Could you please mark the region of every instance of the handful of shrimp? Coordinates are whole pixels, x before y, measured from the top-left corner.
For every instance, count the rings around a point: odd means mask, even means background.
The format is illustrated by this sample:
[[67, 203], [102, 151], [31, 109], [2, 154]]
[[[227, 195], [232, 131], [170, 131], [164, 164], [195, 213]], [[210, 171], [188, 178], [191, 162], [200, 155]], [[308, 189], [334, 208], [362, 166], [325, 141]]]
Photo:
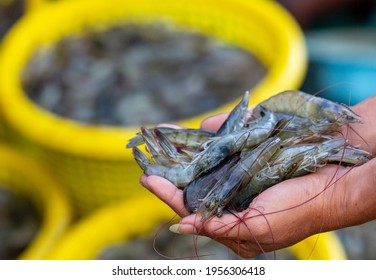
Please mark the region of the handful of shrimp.
[[[188, 128], [184, 129], [162, 128], [141, 128], [141, 132], [129, 141], [126, 148], [132, 148], [135, 159], [146, 175], [157, 175], [165, 178], [184, 191], [184, 202], [188, 212], [201, 214], [204, 220], [214, 215], [220, 217], [224, 211], [244, 211], [258, 194], [270, 187], [288, 179], [309, 174], [329, 163], [334, 163], [346, 166], [361, 165], [375, 157], [366, 151], [349, 144], [343, 139], [336, 136], [342, 126], [354, 123], [363, 123], [360, 117], [345, 105], [295, 90], [288, 90], [275, 95], [259, 104], [250, 112], [248, 108], [249, 92], [245, 93], [241, 101], [237, 104], [221, 127], [216, 131]], [[145, 154], [136, 146], [145, 144], [150, 157]]]

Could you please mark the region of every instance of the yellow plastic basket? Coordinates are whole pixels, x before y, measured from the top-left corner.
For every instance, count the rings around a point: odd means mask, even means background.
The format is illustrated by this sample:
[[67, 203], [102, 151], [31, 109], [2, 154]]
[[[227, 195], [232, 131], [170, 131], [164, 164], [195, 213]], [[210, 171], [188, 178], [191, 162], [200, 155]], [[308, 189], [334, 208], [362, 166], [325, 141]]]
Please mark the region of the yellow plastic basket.
[[36, 236], [30, 244], [22, 253], [19, 257], [21, 259], [43, 259], [50, 252], [67, 228], [71, 221], [72, 211], [61, 189], [62, 188], [50, 174], [41, 166], [36, 162], [27, 158], [11, 147], [0, 144], [0, 181], [4, 186], [8, 187], [14, 192], [29, 198], [37, 207], [42, 215], [42, 223]]
[[1, 115], [1, 110], [0, 113], [0, 140], [3, 141], [5, 140], [6, 135], [6, 131], [4, 123]]
[[[155, 199], [151, 195], [140, 198], [136, 198], [131, 201], [121, 201], [110, 206], [101, 208], [82, 219], [73, 226], [69, 230], [51, 252], [45, 257], [48, 259], [77, 259], [81, 260], [96, 259], [102, 250], [108, 246], [120, 242], [128, 241], [135, 237], [143, 236], [147, 237], [157, 224], [169, 221], [174, 217], [174, 212], [163, 203]], [[337, 236], [332, 231], [309, 237], [299, 243], [288, 248], [289, 250], [297, 259], [324, 260], [336, 259], [337, 260], [346, 259], [346, 255], [342, 246]], [[132, 211], [137, 208], [138, 212]]]
[[80, 220], [68, 230], [62, 239], [46, 257], [48, 259], [71, 259], [76, 260], [97, 258], [100, 251], [107, 246], [117, 242], [128, 241], [133, 237], [146, 236], [159, 224], [170, 220], [176, 215], [167, 205], [160, 201], [150, 194], [140, 197], [131, 200], [127, 199], [102, 208], [98, 209]]
[[27, 11], [31, 11], [31, 10], [41, 6], [45, 1], [46, 3], [46, 0], [25, 0], [26, 8]]
[[[141, 0], [137, 1], [117, 0], [108, 1], [98, 0], [89, 0], [71, 1], [67, 0], [43, 4], [37, 9], [33, 9], [18, 22], [5, 38], [0, 56], [0, 105], [6, 122], [12, 130], [13, 140], [19, 143], [47, 162], [67, 188], [70, 195], [79, 214], [84, 214], [102, 205], [121, 198], [131, 198], [145, 195], [146, 191], [139, 186], [140, 170], [133, 158], [130, 150], [125, 149], [126, 142], [138, 132], [140, 127], [117, 127], [85, 125], [52, 114], [42, 109], [28, 99], [22, 89], [19, 77], [26, 63], [40, 45], [48, 45], [61, 38], [80, 31], [87, 26], [98, 26], [102, 28], [119, 23], [163, 20], [176, 23], [184, 28], [220, 38], [237, 45], [255, 54], [268, 69], [268, 74], [252, 91], [250, 102], [255, 104], [282, 90], [299, 87], [304, 76], [306, 67], [306, 51], [302, 32], [289, 14], [275, 2], [263, 0], [210, 0], [206, 1], [192, 0]], [[184, 126], [198, 127], [203, 118], [224, 111], [230, 111], [238, 100], [214, 110], [179, 123]]]

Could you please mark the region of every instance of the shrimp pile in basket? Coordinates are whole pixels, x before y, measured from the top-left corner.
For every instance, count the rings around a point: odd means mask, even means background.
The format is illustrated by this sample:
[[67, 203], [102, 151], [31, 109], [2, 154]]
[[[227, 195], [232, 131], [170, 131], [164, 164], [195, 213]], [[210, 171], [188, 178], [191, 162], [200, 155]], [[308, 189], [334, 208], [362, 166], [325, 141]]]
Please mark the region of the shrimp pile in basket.
[[[221, 216], [224, 211], [243, 211], [258, 194], [270, 187], [285, 180], [313, 172], [329, 163], [335, 163], [346, 166], [360, 165], [373, 158], [372, 154], [348, 143], [345, 139], [336, 137], [342, 126], [352, 123], [362, 123], [361, 118], [345, 105], [295, 90], [289, 90], [280, 93], [260, 103], [250, 112], [248, 108], [249, 93], [246, 92], [239, 104], [235, 107], [221, 127], [216, 131], [189, 128], [179, 129], [159, 127], [151, 128], [141, 128], [141, 132], [129, 141], [126, 148], [132, 148], [135, 159], [146, 175], [157, 175], [165, 178], [184, 191], [184, 202], [188, 212], [201, 214], [204, 220], [214, 215]], [[151, 159], [136, 146], [146, 144], [146, 149], [151, 154]]]

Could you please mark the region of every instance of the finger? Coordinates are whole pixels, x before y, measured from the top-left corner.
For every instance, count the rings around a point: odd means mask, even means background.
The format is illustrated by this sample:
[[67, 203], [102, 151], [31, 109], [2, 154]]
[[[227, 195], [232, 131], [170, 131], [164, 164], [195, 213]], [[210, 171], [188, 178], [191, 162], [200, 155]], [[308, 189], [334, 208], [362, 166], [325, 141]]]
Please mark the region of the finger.
[[[182, 234], [194, 234], [203, 235], [209, 237], [218, 242], [226, 246], [240, 256], [244, 258], [251, 258], [255, 257], [260, 254], [270, 251], [275, 250], [274, 242], [265, 243], [261, 242], [256, 235], [248, 233], [245, 239], [243, 235], [242, 237], [240, 232], [233, 231], [237, 234], [233, 234], [233, 235], [226, 233], [223, 237], [221, 233], [216, 230], [214, 232], [217, 234], [213, 234], [207, 225], [201, 226], [198, 230], [196, 223], [191, 223], [191, 221], [199, 221], [200, 217], [195, 214], [188, 217], [183, 218], [180, 224], [171, 225], [170, 229], [172, 232]], [[212, 223], [214, 221], [205, 221], [208, 223]], [[222, 226], [219, 227], [223, 228]]]
[[222, 113], [217, 115], [209, 117], [203, 120], [201, 124], [201, 128], [212, 130], [217, 130], [222, 124], [225, 121], [229, 114], [227, 113]]
[[183, 191], [179, 189], [169, 181], [161, 177], [152, 175], [150, 176], [142, 175], [140, 180], [141, 184], [147, 188], [147, 189], [153, 193], [161, 200], [171, 207], [179, 216], [183, 217], [189, 215], [189, 212], [185, 209], [184, 205], [183, 196]]
[[[196, 214], [187, 216], [182, 219], [179, 224], [175, 225], [173, 229], [175, 233], [186, 234], [195, 234], [204, 235], [210, 237], [214, 239], [225, 238], [235, 240], [239, 240], [242, 236], [246, 236], [249, 240], [249, 236], [254, 234], [247, 223], [250, 216], [247, 211], [243, 213], [237, 213], [236, 215], [230, 214], [224, 214], [221, 218], [213, 217], [207, 220], [203, 221], [200, 216]], [[258, 221], [252, 221], [252, 225], [258, 226], [260, 224], [265, 227], [265, 220], [259, 212], [256, 211], [252, 213], [254, 219], [258, 219]]]
[[[257, 241], [244, 240], [240, 238], [216, 237], [201, 233], [197, 231], [195, 225], [182, 223], [183, 224], [175, 224], [170, 227], [170, 231], [181, 234], [194, 234], [203, 235], [207, 236], [229, 248], [237, 254], [242, 257], [247, 258], [251, 258], [256, 256], [261, 253], [265, 252], [262, 245]], [[191, 215], [194, 216], [196, 215]]]

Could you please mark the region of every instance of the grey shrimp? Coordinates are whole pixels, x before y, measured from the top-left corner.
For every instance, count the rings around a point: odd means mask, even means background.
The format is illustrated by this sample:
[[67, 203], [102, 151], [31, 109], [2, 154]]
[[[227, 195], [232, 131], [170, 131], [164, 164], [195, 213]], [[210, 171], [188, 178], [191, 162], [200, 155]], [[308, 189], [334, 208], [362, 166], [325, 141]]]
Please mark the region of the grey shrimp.
[[195, 156], [193, 160], [195, 163], [194, 175], [195, 177], [209, 171], [227, 157], [232, 155], [246, 148], [250, 148], [257, 145], [268, 138], [273, 131], [277, 123], [277, 117], [273, 112], [265, 111], [264, 116], [251, 124], [252, 126], [223, 136], [215, 139], [207, 146], [205, 150]]
[[223, 210], [229, 203], [238, 191], [248, 184], [254, 174], [256, 173], [266, 165], [268, 161], [280, 147], [280, 138], [274, 137], [267, 140], [254, 149], [247, 150], [243, 150], [240, 159], [237, 164], [232, 167], [215, 185], [202, 201], [197, 211], [197, 212], [201, 214], [204, 220], [215, 214], [219, 217], [222, 215]]
[[152, 164], [146, 155], [137, 147], [132, 148], [133, 155], [136, 161], [145, 174], [149, 176], [152, 175], [156, 175], [165, 178], [179, 188], [184, 188], [187, 184], [193, 180], [193, 167], [195, 167], [191, 165], [185, 166], [176, 166], [172, 167], [161, 165], [156, 164]]
[[287, 90], [271, 97], [257, 105], [254, 111], [256, 113], [263, 107], [276, 113], [283, 113], [307, 118], [313, 121], [317, 121], [325, 119], [339, 126], [351, 123], [360, 123], [362, 122], [361, 118], [346, 105], [335, 102], [296, 90]]

